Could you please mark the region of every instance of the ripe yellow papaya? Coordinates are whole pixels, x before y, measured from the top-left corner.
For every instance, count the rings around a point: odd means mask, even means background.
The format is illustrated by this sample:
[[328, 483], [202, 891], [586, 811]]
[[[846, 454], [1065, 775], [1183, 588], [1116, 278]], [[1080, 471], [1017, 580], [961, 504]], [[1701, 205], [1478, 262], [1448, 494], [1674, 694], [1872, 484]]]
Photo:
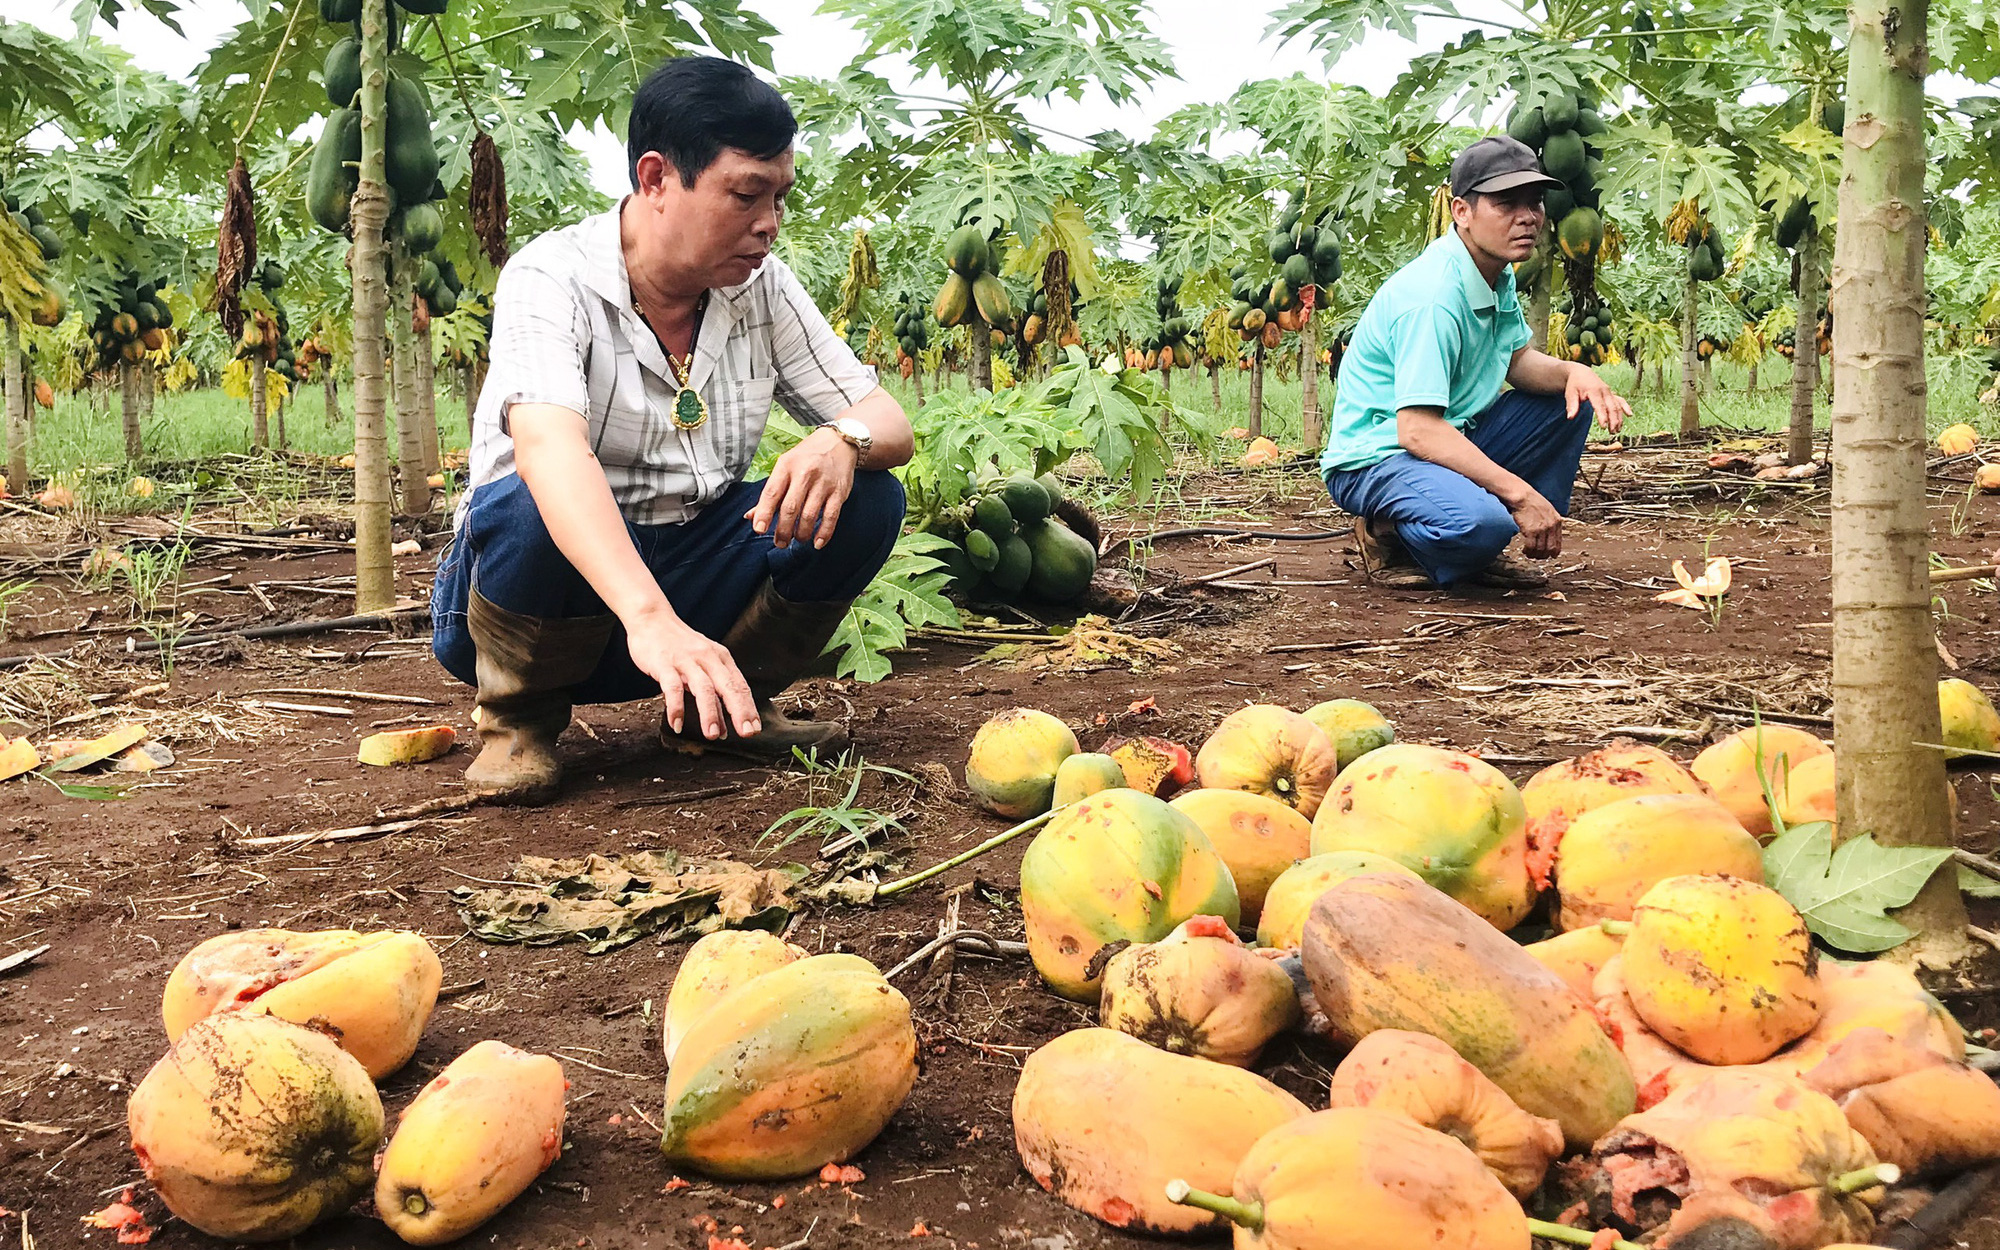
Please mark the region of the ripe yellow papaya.
[[1987, 752], [2000, 751], [2000, 714], [1986, 694], [1971, 683], [1959, 678], [1946, 678], [1937, 683], [1943, 731], [1943, 744], [1956, 750], [1946, 752], [1946, 759], [1961, 758], [1964, 751]]
[[1254, 922], [1261, 913], [1267, 891], [1278, 876], [1309, 853], [1312, 829], [1311, 822], [1292, 807], [1271, 797], [1241, 790], [1201, 788], [1181, 794], [1169, 804], [1198, 824], [1228, 867], [1236, 885], [1244, 924]]
[[812, 1174], [828, 1163], [844, 1162], [869, 1145], [898, 1110], [914, 1084], [916, 1039], [908, 1001], [867, 960], [846, 953], [809, 956], [749, 979], [720, 998], [681, 1038], [668, 1074], [661, 1150], [671, 1162], [723, 1179], [778, 1179]]
[[1427, 1034], [1385, 1028], [1363, 1038], [1338, 1065], [1329, 1088], [1329, 1107], [1365, 1106], [1400, 1112], [1418, 1123], [1459, 1140], [1517, 1197], [1525, 1198], [1539, 1188], [1549, 1165], [1563, 1153], [1563, 1133], [1556, 1122], [1524, 1112], [1505, 1092], [1443, 1042]]
[[1337, 699], [1315, 704], [1302, 714], [1323, 731], [1335, 748], [1337, 770], [1343, 770], [1362, 755], [1396, 741], [1394, 728], [1378, 710], [1363, 701], [1352, 699]]
[[1308, 1113], [1304, 1104], [1271, 1082], [1244, 1069], [1168, 1053], [1110, 1028], [1087, 1028], [1066, 1032], [1028, 1056], [1011, 1103], [1016, 1147], [1024, 1168], [1038, 1184], [1067, 1204], [1113, 1226], [1138, 1232], [1187, 1233], [1221, 1229], [1223, 1222], [1209, 1213], [1169, 1203], [1163, 1191], [1168, 1179], [1181, 1176], [1200, 1186], [1226, 1188], [1241, 1159], [1265, 1133]]
[[1708, 795], [1707, 787], [1670, 755], [1655, 747], [1619, 738], [1607, 746], [1542, 768], [1521, 787], [1520, 794], [1527, 817], [1530, 869], [1538, 887], [1548, 888], [1558, 847], [1571, 822], [1593, 808], [1625, 798], [1648, 794]]
[[1621, 955], [1624, 983], [1637, 1013], [1661, 1037], [1690, 1056], [1711, 1064], [1756, 1064], [1812, 1029], [1821, 1018], [1822, 1002], [1816, 955], [1804, 921], [1784, 896], [1760, 884], [1731, 877], [1690, 875], [1669, 878], [1653, 886], [1637, 903]]
[[1977, 449], [1979, 440], [1977, 432], [1973, 426], [1963, 423], [1955, 423], [1942, 430], [1937, 437], [1936, 445], [1940, 453], [1947, 456], [1956, 456], [1968, 454]]
[[1472, 912], [1433, 887], [1401, 876], [1370, 873], [1338, 883], [1319, 897], [1307, 918], [1302, 953], [1305, 973], [1336, 1039], [1354, 1042], [1379, 1029], [1392, 1028], [1428, 1033], [1450, 1045], [1532, 1114], [1558, 1121], [1572, 1147], [1587, 1146], [1633, 1110], [1636, 1095], [1626, 1063], [1587, 1007], [1562, 979]]
[[1257, 933], [1259, 945], [1271, 948], [1297, 950], [1301, 945], [1304, 926], [1313, 903], [1328, 888], [1351, 877], [1372, 873], [1390, 873], [1421, 881], [1420, 875], [1388, 856], [1356, 851], [1342, 851], [1310, 856], [1285, 869], [1271, 885], [1264, 898]]
[[1124, 771], [1126, 787], [1165, 799], [1196, 780], [1192, 755], [1184, 746], [1163, 738], [1145, 736], [1128, 740], [1113, 740], [1105, 744], [1104, 752], [1119, 762]]
[[1157, 942], [1130, 945], [1111, 959], [1104, 968], [1100, 1022], [1160, 1049], [1248, 1068], [1268, 1041], [1300, 1019], [1300, 1003], [1291, 978], [1268, 953], [1254, 953], [1216, 916], [1196, 916]]
[[1052, 806], [1064, 806], [1102, 790], [1125, 787], [1127, 783], [1125, 771], [1120, 762], [1107, 754], [1078, 752], [1063, 759], [1056, 770], [1052, 799]]
[[702, 937], [689, 948], [676, 973], [663, 1012], [663, 1055], [670, 1065], [681, 1042], [695, 1024], [726, 994], [757, 976], [803, 958], [807, 952], [769, 933], [757, 930], [723, 930]]
[[1778, 803], [1778, 813], [1787, 828], [1818, 821], [1832, 823], [1836, 820], [1835, 797], [1835, 755], [1830, 753], [1816, 755], [1789, 769], [1783, 786], [1774, 788]]
[[1585, 1004], [1597, 1002], [1594, 985], [1603, 968], [1622, 948], [1623, 936], [1607, 933], [1601, 925], [1588, 925], [1561, 933], [1543, 941], [1524, 946], [1524, 950], [1563, 979]]
[[328, 1216], [340, 1214], [369, 1189], [385, 1120], [377, 1092], [362, 1065], [322, 1032], [269, 1016], [233, 1011], [193, 1023], [134, 1090], [127, 1109], [134, 1152], [147, 1179], [176, 1217], [212, 1236], [240, 1242], [284, 1240]]
[[1177, 1177], [1169, 1189], [1177, 1200], [1228, 1211], [1241, 1222], [1235, 1231], [1235, 1250], [1369, 1250], [1421, 1246], [1467, 1250], [1530, 1250], [1528, 1220], [1515, 1198], [1463, 1143], [1395, 1111], [1359, 1106], [1332, 1108], [1292, 1120], [1260, 1138], [1241, 1161], [1226, 1192], [1206, 1192], [1189, 1177]]
[[1057, 771], [1063, 761], [1081, 750], [1074, 734], [1059, 718], [1032, 708], [1012, 708], [994, 715], [974, 734], [965, 771], [966, 784], [977, 805], [990, 812], [1017, 820], [1040, 814], [1051, 807]]
[[1623, 799], [1588, 810], [1571, 824], [1558, 849], [1554, 875], [1558, 893], [1557, 926], [1563, 930], [1594, 926], [1605, 920], [1629, 920], [1638, 901], [1652, 886], [1669, 877], [1702, 873], [1728, 876], [1763, 883], [1762, 847], [1725, 808], [1708, 797], [1688, 794], [1655, 794]]
[[559, 1061], [489, 1040], [476, 1043], [424, 1086], [404, 1112], [383, 1156], [374, 1191], [377, 1214], [408, 1245], [437, 1245], [457, 1239], [490, 1218], [526, 1189], [561, 1154], [567, 1083]]
[[941, 326], [948, 329], [965, 323], [972, 301], [973, 294], [971, 284], [957, 272], [949, 273], [934, 302], [933, 315]]
[[1240, 906], [1230, 871], [1195, 822], [1153, 796], [1121, 787], [1100, 792], [1058, 812], [1025, 852], [1020, 869], [1021, 902], [1030, 957], [1042, 978], [1058, 993], [1079, 1001], [1096, 1002], [1101, 984], [1092, 967], [1101, 948], [1115, 941], [1153, 942], [1197, 914], [1219, 916], [1232, 928], [1240, 922]]
[[1312, 819], [1336, 773], [1337, 755], [1325, 733], [1309, 719], [1286, 708], [1265, 704], [1239, 708], [1223, 719], [1196, 754], [1196, 770], [1204, 788], [1231, 789], [1266, 795], [1290, 806], [1308, 819]]
[[163, 1017], [169, 1041], [176, 1040], [196, 1021], [217, 1013], [240, 1011], [274, 1015], [296, 1023], [323, 1022], [337, 1033], [341, 1047], [360, 1061], [371, 1078], [380, 1079], [408, 1062], [434, 1006], [442, 978], [441, 964], [427, 942], [415, 932], [395, 931], [364, 934], [349, 930], [311, 932], [259, 929], [222, 934], [201, 943], [185, 955], [170, 976], [163, 998]]
[[1700, 752], [1690, 768], [1694, 775], [1709, 786], [1715, 796], [1753, 836], [1764, 837], [1772, 833], [1770, 815], [1759, 773], [1759, 765], [1774, 794], [1783, 791], [1789, 770], [1831, 749], [1807, 731], [1778, 724], [1763, 724], [1731, 734]]
[[1462, 752], [1399, 742], [1369, 753], [1340, 775], [1314, 823], [1313, 854], [1345, 850], [1373, 852], [1393, 857], [1500, 929], [1512, 928], [1526, 917], [1537, 896], [1528, 872], [1524, 806], [1513, 784], [1493, 766]]

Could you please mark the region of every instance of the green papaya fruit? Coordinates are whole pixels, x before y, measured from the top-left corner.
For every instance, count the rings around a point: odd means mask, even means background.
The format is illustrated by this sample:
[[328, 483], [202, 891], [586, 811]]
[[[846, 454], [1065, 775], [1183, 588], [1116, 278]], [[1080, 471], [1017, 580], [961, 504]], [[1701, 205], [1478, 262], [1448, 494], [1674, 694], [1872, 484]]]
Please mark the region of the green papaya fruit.
[[458, 303], [457, 293], [447, 286], [440, 283], [433, 295], [425, 298], [434, 316], [448, 316], [456, 311]]
[[349, 36], [337, 41], [327, 54], [322, 67], [323, 81], [329, 101], [335, 108], [347, 108], [353, 105], [361, 85], [361, 45], [359, 39]]
[[1547, 221], [1560, 223], [1577, 205], [1576, 199], [1566, 187], [1548, 189], [1545, 193], [1544, 202]]
[[1565, 92], [1558, 92], [1548, 97], [1541, 105], [1551, 140], [1559, 133], [1575, 131], [1578, 125], [1580, 111], [1578, 98]]
[[358, 184], [361, 141], [361, 114], [357, 108], [336, 110], [327, 120], [313, 151], [306, 180], [306, 195], [309, 212], [321, 229], [340, 234], [347, 228], [351, 198]]
[[1581, 136], [1570, 130], [1550, 134], [1542, 152], [1542, 167], [1549, 175], [1567, 183], [1575, 183], [1587, 174], [1587, 156]]
[[414, 203], [425, 199], [438, 176], [440, 161], [431, 132], [431, 121], [421, 87], [412, 80], [401, 75], [390, 74], [386, 90], [386, 118], [385, 173], [389, 184], [404, 202]]
[[1311, 255], [1318, 238], [1318, 231], [1314, 226], [1302, 224], [1297, 229], [1294, 235], [1294, 248], [1295, 254]]
[[1575, 128], [1577, 133], [1587, 139], [1603, 135], [1608, 132], [1608, 126], [1599, 113], [1592, 109], [1579, 109]]
[[330, 23], [346, 23], [359, 21], [361, 14], [361, 0], [319, 0], [319, 11], [322, 22]]
[[161, 328], [171, 328], [174, 324], [174, 317], [170, 306], [165, 300], [156, 297], [152, 303], [156, 325]]
[[1279, 220], [1278, 229], [1289, 235], [1296, 229], [1302, 216], [1302, 209], [1295, 203], [1284, 211]]
[[1281, 276], [1271, 284], [1265, 303], [1267, 309], [1279, 312], [1289, 311], [1297, 303], [1297, 291]]
[[1065, 494], [1061, 481], [1054, 473], [1043, 473], [1035, 479], [1049, 497], [1051, 514], [1063, 505]]
[[996, 540], [1012, 534], [1018, 526], [1014, 515], [1003, 498], [997, 494], [987, 494], [978, 499], [973, 506], [972, 523], [974, 528], [987, 534]]
[[88, 235], [94, 218], [89, 210], [79, 208], [70, 210], [68, 216], [74, 233], [80, 238]]
[[1709, 247], [1697, 245], [1689, 250], [1689, 274], [1695, 281], [1713, 281], [1721, 276], [1722, 267], [1717, 261], [1716, 254]]
[[944, 246], [944, 261], [952, 271], [968, 280], [977, 277], [982, 271], [987, 257], [985, 237], [975, 224], [967, 224], [959, 227], [949, 235]]
[[46, 224], [39, 224], [32, 227], [29, 232], [38, 244], [43, 260], [52, 262], [59, 259], [63, 253], [64, 246], [59, 236]]
[[439, 270], [435, 263], [427, 258], [418, 262], [412, 278], [412, 290], [419, 296], [429, 301], [436, 295], [440, 284]]
[[394, 0], [398, 5], [410, 14], [424, 16], [443, 15], [447, 10], [447, 0]]
[[1312, 259], [1309, 254], [1294, 253], [1283, 265], [1281, 275], [1285, 284], [1295, 292], [1313, 284], [1313, 268]]
[[1802, 196], [1793, 200], [1779, 220], [1775, 234], [1776, 240], [1780, 246], [1789, 249], [1796, 248], [1814, 226], [1811, 201]]
[[1525, 108], [1517, 107], [1509, 123], [1507, 132], [1509, 136], [1531, 148], [1539, 150], [1546, 141], [1549, 131], [1544, 112], [1540, 105]]
[[1572, 260], [1594, 259], [1602, 247], [1604, 236], [1604, 225], [1601, 217], [1594, 209], [1576, 208], [1564, 217], [1558, 226], [1557, 241], [1564, 255]]
[[1097, 554], [1088, 541], [1057, 520], [1050, 519], [1022, 527], [1021, 538], [1031, 552], [1032, 562], [1026, 588], [1033, 598], [1053, 603], [1067, 603], [1081, 595], [1088, 587], [1097, 565]]
[[1290, 230], [1277, 229], [1268, 233], [1266, 241], [1267, 253], [1274, 264], [1282, 264], [1293, 254], [1293, 245]]
[[1244, 319], [1252, 309], [1252, 305], [1246, 301], [1237, 301], [1231, 306], [1226, 321], [1227, 327], [1231, 329], [1241, 329], [1244, 323]]
[[948, 274], [934, 304], [934, 315], [940, 325], [949, 328], [963, 324], [967, 318], [972, 301], [972, 287], [961, 273], [954, 271]]
[[990, 573], [999, 562], [999, 548], [994, 538], [986, 532], [975, 528], [967, 533], [963, 547], [973, 568], [982, 573]]
[[267, 292], [274, 292], [282, 289], [286, 283], [287, 274], [284, 266], [276, 260], [266, 260], [260, 268], [258, 278], [259, 285]]
[[1026, 587], [1032, 574], [1034, 561], [1033, 551], [1019, 534], [1011, 534], [998, 542], [998, 560], [988, 574], [992, 587], [1002, 594], [1010, 596], [1018, 594]]
[[442, 215], [433, 202], [416, 203], [403, 211], [402, 242], [411, 253], [418, 254], [434, 250], [441, 243], [444, 225]]
[[991, 273], [982, 273], [972, 284], [974, 302], [980, 316], [989, 326], [1004, 327], [1013, 320], [1013, 310], [1008, 292], [1000, 280]]
[[441, 289], [449, 289], [455, 295], [463, 294], [463, 283], [453, 263], [447, 259], [438, 258], [436, 262], [439, 268]]
[[1047, 493], [1034, 478], [1024, 475], [1016, 475], [1003, 482], [998, 493], [1014, 520], [1022, 526], [1041, 521], [1052, 512], [1054, 505]]
[[1823, 103], [1821, 110], [1821, 124], [1827, 130], [1836, 135], [1844, 135], [1845, 110], [1844, 102], [1837, 99], [1830, 99]]

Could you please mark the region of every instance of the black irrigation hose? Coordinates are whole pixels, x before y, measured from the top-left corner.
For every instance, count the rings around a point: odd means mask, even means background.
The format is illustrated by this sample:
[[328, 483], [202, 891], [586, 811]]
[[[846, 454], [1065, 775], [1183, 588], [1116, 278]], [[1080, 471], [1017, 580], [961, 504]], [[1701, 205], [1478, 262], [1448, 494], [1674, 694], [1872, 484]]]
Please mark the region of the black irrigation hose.
[[1891, 1250], [1926, 1250], [1934, 1243], [1948, 1236], [1953, 1228], [2000, 1177], [2000, 1163], [1962, 1174], [1941, 1190], [1932, 1200], [1875, 1243]]
[[1114, 541], [1114, 545], [1122, 543], [1144, 544], [1169, 538], [1203, 536], [1309, 542], [1333, 540], [1351, 537], [1351, 530], [1298, 533], [1236, 529], [1224, 527], [1186, 527], [1166, 530]]
[[[194, 644], [225, 639], [258, 640], [301, 636], [344, 630], [393, 632], [398, 622], [427, 620], [425, 613], [404, 611], [298, 621], [266, 626], [188, 634], [174, 640], [171, 645], [177, 648]], [[78, 648], [67, 648], [55, 651], [0, 657], [0, 671], [27, 665], [37, 659], [65, 658]], [[150, 653], [161, 649], [162, 645], [157, 639], [128, 639], [124, 652], [133, 654]]]

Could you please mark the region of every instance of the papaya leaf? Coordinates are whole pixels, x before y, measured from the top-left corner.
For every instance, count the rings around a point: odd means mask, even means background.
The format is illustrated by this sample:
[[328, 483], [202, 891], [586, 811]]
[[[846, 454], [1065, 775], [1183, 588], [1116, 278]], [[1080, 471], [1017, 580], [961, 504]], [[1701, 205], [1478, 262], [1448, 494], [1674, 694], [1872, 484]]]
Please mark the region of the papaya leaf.
[[1983, 898], [2000, 898], [2000, 881], [1972, 869], [1961, 866], [1958, 870], [1957, 877], [1959, 887], [1962, 893], [1970, 897]]
[[958, 612], [943, 592], [950, 575], [946, 565], [932, 553], [953, 545], [947, 539], [927, 533], [903, 534], [882, 570], [850, 607], [841, 624], [827, 644], [824, 653], [838, 653], [837, 675], [871, 683], [884, 679], [893, 669], [887, 653], [907, 645], [909, 630], [933, 624], [955, 626], [961, 623]]
[[1951, 852], [1946, 848], [1881, 846], [1869, 833], [1834, 845], [1833, 826], [1823, 821], [1795, 827], [1772, 841], [1764, 851], [1765, 879], [1798, 909], [1813, 934], [1836, 949], [1853, 953], [1874, 953], [1895, 948], [1911, 936], [1910, 931], [1885, 913], [1910, 903]]

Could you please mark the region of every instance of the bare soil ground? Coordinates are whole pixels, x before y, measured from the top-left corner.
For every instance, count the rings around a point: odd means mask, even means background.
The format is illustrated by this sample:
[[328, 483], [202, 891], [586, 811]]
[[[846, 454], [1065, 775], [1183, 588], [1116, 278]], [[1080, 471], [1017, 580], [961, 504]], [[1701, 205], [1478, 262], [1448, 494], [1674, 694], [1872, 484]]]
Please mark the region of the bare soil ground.
[[[0, 692], [23, 720], [101, 712], [77, 731], [143, 718], [170, 736], [180, 761], [120, 803], [68, 799], [32, 778], [0, 789], [0, 956], [46, 942], [52, 949], [0, 984], [0, 1240], [25, 1219], [42, 1248], [112, 1243], [78, 1221], [139, 1179], [124, 1129], [127, 1091], [164, 1049], [158, 998], [169, 969], [196, 942], [235, 927], [408, 927], [433, 938], [448, 987], [413, 1062], [382, 1086], [391, 1114], [465, 1046], [488, 1036], [562, 1056], [572, 1081], [568, 1150], [534, 1188], [473, 1239], [497, 1247], [711, 1247], [711, 1237], [828, 1250], [901, 1244], [1068, 1250], [1141, 1244], [1055, 1202], [1018, 1169], [1008, 1107], [1022, 1056], [1090, 1014], [1043, 991], [1027, 962], [959, 957], [950, 986], [924, 965], [897, 978], [918, 1008], [923, 1074], [907, 1106], [859, 1162], [865, 1182], [677, 1186], [654, 1144], [663, 1073], [657, 1015], [684, 947], [646, 939], [609, 953], [485, 944], [468, 934], [450, 891], [475, 879], [504, 880], [517, 858], [660, 848], [754, 859], [757, 835], [810, 793], [800, 776], [711, 755], [697, 761], [658, 750], [652, 705], [583, 708], [565, 741], [571, 780], [560, 804], [541, 810], [471, 809], [370, 840], [244, 850], [240, 839], [366, 825], [378, 811], [457, 794], [466, 751], [407, 770], [358, 766], [355, 742], [377, 728], [442, 720], [468, 730], [472, 698], [412, 641], [356, 631], [184, 650], [165, 689], [157, 663], [119, 650], [127, 632], [74, 633], [122, 621], [123, 607], [68, 577], [48, 577], [13, 606], [12, 654], [99, 640], [69, 666], [0, 673]], [[1829, 733], [1827, 494], [1713, 479], [1688, 450], [1590, 459], [1552, 592], [1441, 594], [1376, 590], [1358, 579], [1351, 541], [1308, 470], [1198, 475], [1182, 489], [1204, 512], [1106, 518], [1116, 538], [1194, 523], [1341, 531], [1314, 543], [1179, 537], [1156, 543], [1142, 579], [1153, 590], [1123, 628], [1172, 642], [1179, 652], [1138, 672], [1118, 664], [1081, 674], [980, 662], [984, 646], [928, 638], [873, 687], [817, 679], [798, 695], [815, 714], [848, 716], [864, 757], [925, 779], [903, 795], [906, 833], [888, 847], [906, 869], [936, 862], [1002, 829], [950, 788], [974, 729], [995, 711], [1025, 703], [1063, 716], [1091, 750], [1107, 736], [1146, 731], [1196, 743], [1234, 706], [1355, 696], [1380, 706], [1404, 737], [1480, 751], [1517, 778], [1623, 731], [1651, 737], [1686, 758], [1706, 739], [1763, 715]], [[814, 951], [852, 950], [888, 969], [935, 934], [954, 890], [962, 926], [1017, 939], [1019, 842], [885, 906], [804, 913], [789, 936]], [[346, 555], [310, 544], [205, 559], [185, 576], [217, 593], [188, 600], [210, 626], [337, 615], [342, 598], [272, 585], [350, 573]], [[1941, 638], [1963, 677], [2000, 687], [2000, 636], [1990, 582], [1942, 586]], [[1935, 547], [1957, 564], [2000, 546], [2000, 504], [1935, 480]], [[1672, 560], [1736, 559], [1736, 586], [1718, 616], [1653, 602]], [[1337, 1055], [1311, 1042], [1274, 1046], [1260, 1069], [1316, 1106]], [[1993, 777], [1956, 772], [1964, 845], [1995, 850]], [[76, 547], [44, 521], [0, 514], [0, 559]], [[384, 1247], [399, 1244], [380, 1224], [357, 1214], [316, 1227], [298, 1247]], [[1971, 1028], [1996, 1022], [1991, 960], [1949, 998]], [[1959, 1245], [2000, 1248], [2000, 1202], [1989, 1199], [1956, 1231]], [[172, 1220], [140, 1188], [161, 1247], [217, 1244]], [[1189, 580], [1268, 557], [1275, 563], [1224, 580], [1256, 588], [1189, 587]], [[426, 585], [432, 551], [398, 560], [402, 587]], [[336, 691], [416, 694], [436, 706], [369, 704]], [[350, 708], [348, 717], [247, 706], [271, 700]]]

